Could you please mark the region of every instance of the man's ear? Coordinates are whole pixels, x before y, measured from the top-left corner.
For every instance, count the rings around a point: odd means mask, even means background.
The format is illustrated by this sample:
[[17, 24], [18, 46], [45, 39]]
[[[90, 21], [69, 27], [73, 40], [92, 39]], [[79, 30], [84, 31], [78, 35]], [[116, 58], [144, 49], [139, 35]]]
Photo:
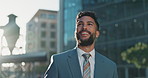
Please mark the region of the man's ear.
[[97, 29], [96, 34], [97, 39], [98, 38], [100, 34], [100, 33]]

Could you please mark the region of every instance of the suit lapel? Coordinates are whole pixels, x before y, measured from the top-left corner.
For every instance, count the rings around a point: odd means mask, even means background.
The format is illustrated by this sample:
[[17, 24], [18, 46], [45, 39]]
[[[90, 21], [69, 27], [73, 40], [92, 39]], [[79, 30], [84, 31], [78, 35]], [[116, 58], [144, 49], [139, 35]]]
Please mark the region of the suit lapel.
[[95, 52], [95, 63], [94, 74], [94, 78], [102, 78], [104, 73], [103, 70], [104, 72], [103, 63], [104, 61], [102, 59], [99, 53], [97, 52]]
[[72, 77], [75, 78], [82, 78], [80, 67], [78, 59], [78, 56], [75, 48], [68, 57], [68, 62], [70, 70], [72, 74]]

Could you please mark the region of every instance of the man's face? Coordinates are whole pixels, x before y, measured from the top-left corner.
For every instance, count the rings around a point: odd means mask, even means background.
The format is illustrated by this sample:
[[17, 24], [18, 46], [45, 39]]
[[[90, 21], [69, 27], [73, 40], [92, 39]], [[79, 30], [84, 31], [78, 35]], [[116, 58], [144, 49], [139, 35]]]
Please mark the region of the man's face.
[[97, 36], [98, 38], [99, 34], [99, 31], [97, 31], [97, 27], [95, 22], [94, 19], [88, 16], [85, 16], [81, 17], [81, 18], [77, 20], [76, 27], [76, 36], [78, 43], [78, 45], [84, 46], [88, 46], [93, 44]]

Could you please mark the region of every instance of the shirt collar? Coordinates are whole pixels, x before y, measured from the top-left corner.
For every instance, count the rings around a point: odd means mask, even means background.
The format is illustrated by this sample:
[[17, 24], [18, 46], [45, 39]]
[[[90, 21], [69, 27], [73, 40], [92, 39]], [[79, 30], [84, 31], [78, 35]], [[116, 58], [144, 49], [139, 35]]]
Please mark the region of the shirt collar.
[[[77, 47], [77, 52], [79, 57], [80, 57], [85, 53], [87, 53], [82, 50], [83, 49], [78, 48]], [[90, 53], [92, 58], [96, 57], [95, 56], [95, 49], [93, 49], [93, 50], [88, 53]]]

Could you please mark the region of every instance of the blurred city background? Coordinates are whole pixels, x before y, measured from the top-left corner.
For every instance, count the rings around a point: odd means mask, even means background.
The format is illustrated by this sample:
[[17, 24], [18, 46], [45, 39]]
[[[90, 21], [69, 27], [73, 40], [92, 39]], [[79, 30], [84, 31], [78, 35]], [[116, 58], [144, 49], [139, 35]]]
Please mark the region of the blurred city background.
[[117, 65], [119, 78], [148, 78], [148, 18], [148, 0], [37, 0], [39, 1], [33, 0], [23, 0], [25, 1], [15, 0], [11, 1], [7, 0], [0, 0], [0, 60], [0, 78], [42, 78], [47, 68], [50, 63], [50, 56], [53, 54], [59, 53], [64, 51], [75, 47], [76, 43], [74, 36], [75, 24], [75, 20], [76, 16], [79, 11], [87, 11], [87, 10], [96, 12], [97, 17], [100, 24], [100, 31], [101, 35], [96, 42], [96, 46], [95, 47], [97, 51], [114, 61]]

